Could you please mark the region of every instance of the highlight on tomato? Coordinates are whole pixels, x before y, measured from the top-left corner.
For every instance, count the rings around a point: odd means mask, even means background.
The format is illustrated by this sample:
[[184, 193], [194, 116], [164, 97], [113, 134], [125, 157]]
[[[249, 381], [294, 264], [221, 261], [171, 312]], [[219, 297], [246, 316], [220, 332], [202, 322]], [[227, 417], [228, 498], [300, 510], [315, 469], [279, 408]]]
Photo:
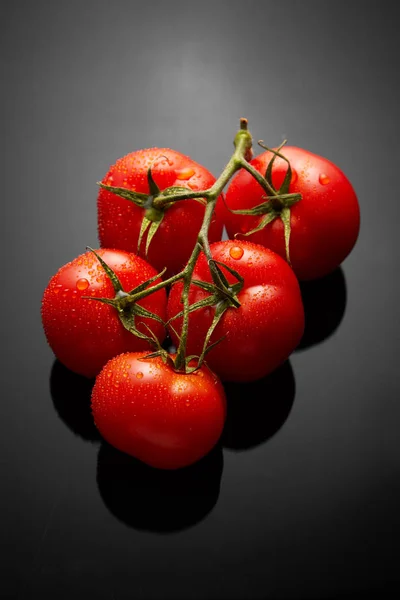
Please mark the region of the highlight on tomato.
[[153, 467], [164, 469], [176, 469], [191, 465], [210, 452], [217, 443], [222, 433], [226, 417], [226, 400], [223, 386], [215, 374], [205, 365], [190, 374], [177, 371], [160, 357], [149, 357], [144, 352], [122, 354], [110, 360], [97, 377], [92, 392], [92, 408], [95, 424], [106, 441], [117, 449], [130, 455]]
[[[275, 201], [273, 195], [266, 192], [250, 173], [242, 169], [233, 177], [226, 194], [227, 213], [225, 223], [229, 238], [244, 239], [263, 245], [289, 260], [294, 271], [300, 280], [310, 280], [322, 277], [332, 272], [342, 263], [352, 250], [358, 237], [360, 225], [360, 213], [358, 199], [350, 182], [342, 171], [331, 161], [301, 148], [286, 146], [273, 150], [279, 152], [279, 156], [268, 150], [253, 159], [250, 164], [265, 177], [267, 173], [273, 188], [281, 194], [300, 194], [302, 199], [293, 203], [293, 198]], [[253, 211], [253, 214], [234, 213], [229, 211]], [[254, 211], [255, 207], [264, 204], [264, 209]]]
[[[304, 312], [298, 280], [285, 260], [267, 248], [247, 241], [217, 241], [210, 246], [212, 256], [223, 275], [224, 280], [215, 285], [209, 265], [204, 254], [200, 256], [194, 271], [193, 280], [189, 292], [189, 303], [192, 307], [189, 317], [187, 355], [201, 355], [208, 330], [215, 325], [208, 342], [210, 349], [205, 358], [208, 365], [223, 381], [253, 381], [268, 375], [284, 362], [299, 343], [304, 330]], [[180, 281], [172, 286], [167, 304], [168, 327], [173, 342], [178, 345], [182, 330], [182, 307], [181, 298], [183, 285]], [[198, 303], [204, 305], [193, 310]]]
[[95, 377], [108, 360], [122, 352], [152, 349], [152, 336], [161, 343], [165, 337], [166, 299], [165, 289], [158, 290], [144, 298], [135, 301], [134, 294], [161, 281], [155, 269], [140, 257], [121, 250], [100, 249], [96, 252], [88, 251], [61, 267], [50, 280], [43, 295], [41, 313], [44, 330], [48, 342], [58, 360], [72, 371], [90, 378]]
[[[180, 192], [206, 190], [214, 184], [215, 178], [206, 168], [179, 152], [166, 148], [149, 148], [130, 153], [118, 159], [102, 180], [98, 196], [98, 232], [101, 247], [117, 248], [137, 253], [144, 258], [159, 271], [166, 267], [165, 278], [182, 270], [191, 254], [204, 218], [205, 202], [201, 198], [182, 200], [155, 208], [155, 198], [160, 192], [164, 194]], [[211, 242], [220, 240], [222, 236], [224, 207], [222, 197], [218, 199], [209, 230], [209, 238]]]

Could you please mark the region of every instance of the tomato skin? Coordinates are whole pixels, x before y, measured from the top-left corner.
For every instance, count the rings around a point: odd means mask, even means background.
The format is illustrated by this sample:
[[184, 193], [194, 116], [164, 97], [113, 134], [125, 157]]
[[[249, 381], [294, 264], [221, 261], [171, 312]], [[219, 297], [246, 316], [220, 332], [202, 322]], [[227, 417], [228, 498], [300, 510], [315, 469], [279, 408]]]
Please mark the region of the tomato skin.
[[[57, 358], [72, 371], [90, 378], [96, 376], [109, 359], [123, 352], [151, 349], [148, 343], [126, 330], [120, 321], [116, 309], [103, 303], [82, 298], [84, 296], [114, 298], [115, 294], [112, 283], [94, 254], [88, 251], [65, 265], [50, 279], [43, 296], [41, 313], [44, 330], [49, 344]], [[119, 279], [125, 291], [129, 292], [138, 285], [156, 275], [156, 270], [137, 255], [118, 250], [101, 249], [96, 251], [114, 271]], [[162, 289], [137, 302], [142, 306], [165, 320], [166, 310], [166, 291]], [[165, 336], [164, 326], [155, 320], [136, 317], [136, 324], [139, 331], [149, 334], [143, 323], [148, 325], [161, 342]]]
[[143, 353], [125, 353], [114, 358], [107, 363], [96, 379], [92, 394], [92, 410], [96, 426], [106, 441], [119, 450], [136, 458], [151, 466], [162, 469], [177, 469], [194, 463], [204, 456], [215, 446], [221, 435], [226, 417], [226, 400], [224, 390], [217, 376], [205, 366], [191, 374], [177, 373], [159, 357], [142, 360], [147, 354]]
[[[224, 381], [254, 381], [267, 375], [283, 363], [298, 344], [304, 331], [304, 311], [298, 281], [290, 267], [281, 257], [262, 246], [253, 244], [247, 241], [222, 241], [210, 245], [213, 258], [226, 264], [244, 277], [244, 286], [237, 296], [241, 306], [237, 308], [228, 308], [222, 317], [211, 337], [211, 343], [225, 336], [223, 340], [206, 355], [207, 364]], [[210, 326], [215, 312], [215, 307], [206, 307], [190, 313], [187, 353], [196, 355], [201, 352], [206, 333]], [[182, 310], [181, 298], [182, 290], [182, 282], [177, 282], [172, 288], [168, 299], [167, 314], [169, 320]], [[195, 268], [193, 279], [212, 282], [205, 256], [201, 254]], [[192, 284], [189, 293], [189, 304], [194, 303], [208, 296], [207, 292]], [[174, 328], [179, 335], [182, 325], [182, 317], [171, 321], [170, 334], [173, 341], [176, 345], [178, 341]], [[240, 258], [232, 258], [231, 252], [236, 257], [235, 251], [239, 248], [244, 252]], [[235, 283], [235, 278], [224, 270], [229, 283]]]
[[[323, 277], [336, 269], [350, 253], [356, 243], [360, 226], [360, 212], [357, 197], [351, 184], [342, 171], [330, 161], [317, 155], [297, 147], [286, 146], [280, 151], [290, 162], [292, 170], [292, 180], [288, 192], [302, 194], [302, 199], [291, 208], [290, 258], [292, 267], [300, 280], [309, 280]], [[285, 258], [284, 230], [282, 221], [278, 218], [261, 230], [245, 238], [240, 234], [255, 228], [262, 217], [237, 215], [227, 211], [225, 223], [229, 238], [233, 238], [238, 233], [237, 239], [248, 239], [253, 242], [264, 245]], [[226, 194], [226, 204], [231, 209], [249, 209], [265, 201], [265, 192], [252, 176], [242, 169], [232, 180]], [[287, 169], [287, 163], [277, 156], [272, 169], [272, 181], [276, 190], [280, 187]], [[251, 163], [263, 176], [273, 155], [267, 151], [254, 158]]]
[[[210, 188], [215, 181], [213, 175], [202, 166], [179, 152], [165, 148], [150, 148], [133, 152], [117, 160], [103, 179], [101, 183], [149, 194], [147, 172], [150, 166], [152, 176], [161, 191], [172, 186], [184, 187], [195, 191]], [[198, 200], [184, 200], [176, 203], [165, 211], [164, 218], [151, 242], [146, 257], [145, 250], [145, 239], [142, 240], [139, 255], [143, 257], [159, 271], [167, 266], [166, 277], [178, 272], [184, 267], [196, 243], [204, 214], [204, 206]], [[145, 210], [101, 187], [98, 196], [98, 233], [101, 246], [118, 248], [137, 253], [137, 247], [142, 220]], [[210, 242], [221, 240], [225, 210], [221, 196], [218, 200], [209, 231]]]

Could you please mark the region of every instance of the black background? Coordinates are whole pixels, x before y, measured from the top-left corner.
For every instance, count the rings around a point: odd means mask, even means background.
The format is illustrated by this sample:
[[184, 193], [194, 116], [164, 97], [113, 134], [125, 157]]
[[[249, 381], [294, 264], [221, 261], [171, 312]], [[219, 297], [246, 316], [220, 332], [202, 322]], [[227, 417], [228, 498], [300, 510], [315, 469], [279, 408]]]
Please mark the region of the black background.
[[[399, 255], [397, 245], [399, 215], [399, 72], [396, 3], [299, 1], [273, 2], [20, 2], [1, 2], [2, 131], [2, 233], [1, 504], [4, 574], [0, 581], [4, 598], [191, 599], [326, 598], [387, 595], [399, 585], [400, 484], [399, 419]], [[307, 337], [285, 366], [266, 381], [246, 387], [229, 387], [230, 414], [222, 445], [188, 473], [156, 476], [102, 444], [91, 423], [89, 409], [90, 386], [55, 363], [40, 326], [40, 301], [48, 280], [60, 266], [97, 243], [96, 183], [118, 157], [141, 147], [168, 146], [188, 154], [218, 176], [231, 154], [233, 138], [241, 116], [247, 117], [254, 137], [276, 146], [287, 136], [289, 142], [327, 157], [343, 169], [358, 193], [362, 219], [360, 238], [353, 252], [334, 276], [303, 291], [309, 308]]]

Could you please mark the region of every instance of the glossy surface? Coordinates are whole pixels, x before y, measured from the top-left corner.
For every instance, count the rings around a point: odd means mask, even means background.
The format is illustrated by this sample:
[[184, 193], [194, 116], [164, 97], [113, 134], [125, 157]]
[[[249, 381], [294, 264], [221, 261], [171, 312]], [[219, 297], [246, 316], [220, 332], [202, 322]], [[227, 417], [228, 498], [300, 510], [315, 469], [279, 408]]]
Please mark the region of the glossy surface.
[[[166, 148], [147, 148], [129, 154], [120, 158], [111, 166], [103, 180], [104, 184], [149, 194], [148, 172], [150, 168], [155, 185], [162, 191], [171, 187], [178, 187], [196, 191], [211, 188], [216, 179], [206, 168], [179, 152]], [[178, 273], [185, 265], [197, 240], [197, 236], [203, 220], [205, 207], [199, 200], [187, 200], [172, 205], [164, 211], [162, 220], [153, 238], [148, 231], [141, 235], [140, 255], [147, 260], [160, 272], [165, 268], [165, 278]], [[145, 210], [101, 187], [98, 196], [98, 232], [102, 247], [117, 247], [128, 251], [137, 252]], [[223, 227], [223, 202], [221, 197], [218, 201], [210, 226], [209, 235], [211, 241], [217, 241], [221, 238]], [[146, 252], [147, 239], [151, 240]]]
[[[88, 251], [62, 266], [50, 280], [44, 292], [41, 308], [42, 323], [47, 340], [57, 359], [74, 372], [89, 377], [95, 377], [106, 363], [117, 354], [130, 351], [152, 350], [153, 346], [147, 340], [132, 334], [121, 321], [116, 306], [111, 306], [95, 299], [116, 299], [116, 293], [111, 280], [105, 269], [93, 252]], [[122, 289], [118, 291], [127, 294], [158, 275], [155, 269], [137, 255], [119, 250], [98, 249], [96, 253], [113, 272]], [[153, 318], [144, 318], [127, 309], [125, 322], [142, 334], [149, 335], [149, 330], [162, 344], [166, 333], [163, 324]], [[166, 316], [166, 292], [162, 289], [137, 302], [139, 306], [164, 321]], [[161, 282], [156, 279], [153, 285]]]
[[[267, 376], [284, 363], [299, 343], [304, 332], [304, 312], [299, 283], [292, 270], [281, 257], [263, 246], [244, 241], [223, 240], [210, 245], [210, 252], [214, 260], [227, 266], [220, 269], [226, 280], [227, 289], [235, 292], [239, 307], [228, 305], [218, 322], [209, 340], [208, 347], [218, 342], [206, 355], [207, 364], [223, 381], [250, 382]], [[212, 306], [204, 306], [190, 313], [187, 343], [187, 351], [189, 355], [201, 356], [208, 330], [214, 323], [218, 308], [225, 300], [225, 296], [219, 296]], [[182, 334], [182, 298], [183, 282], [177, 282], [169, 293], [167, 310], [171, 338], [176, 347]], [[205, 255], [199, 257], [193, 275], [193, 280], [212, 284], [213, 280]], [[207, 299], [211, 292], [193, 284], [189, 291], [189, 305], [191, 306]], [[234, 287], [240, 283], [237, 293]]]
[[225, 423], [227, 410], [225, 392], [217, 376], [204, 365], [190, 374], [178, 373], [160, 357], [146, 358], [146, 352], [121, 354], [108, 362], [96, 379], [91, 396], [91, 405], [94, 421], [103, 438], [116, 449], [142, 461], [147, 465], [160, 469], [173, 469], [186, 468], [202, 459], [215, 447], [221, 436]]
[[[399, 121], [397, 4], [376, 5], [368, 3], [308, 2], [219, 2], [212, 5], [168, 2], [56, 3], [38, 1], [2, 4], [2, 65], [7, 89], [0, 99], [4, 119], [2, 197], [2, 291], [1, 488], [2, 537], [5, 549], [1, 563], [1, 596], [20, 600], [49, 599], [145, 600], [386, 598], [392, 588], [399, 589], [400, 487], [400, 408], [398, 299], [400, 295], [398, 233], [400, 206], [398, 201]], [[303, 286], [307, 299], [305, 342], [273, 377], [250, 385], [227, 385], [228, 419], [220, 447], [200, 465], [171, 479], [147, 470], [101, 443], [90, 416], [90, 382], [67, 372], [55, 361], [42, 333], [39, 305], [49, 278], [62, 264], [97, 244], [96, 203], [99, 181], [117, 157], [144, 146], [175, 147], [218, 175], [229, 158], [240, 116], [247, 116], [254, 138], [276, 147], [283, 139], [327, 157], [343, 169], [357, 192], [361, 209], [361, 233], [352, 254], [328, 280]]]
[[[352, 250], [357, 240], [360, 226], [360, 212], [358, 200], [352, 185], [344, 173], [329, 160], [301, 148], [285, 145], [280, 152], [291, 165], [291, 179], [286, 193], [299, 193], [302, 199], [290, 208], [290, 228], [289, 251], [291, 266], [300, 280], [314, 280], [330, 274], [339, 267]], [[231, 239], [246, 239], [271, 249], [286, 259], [284, 227], [283, 220], [278, 217], [266, 226], [247, 237], [242, 236], [257, 228], [266, 216], [238, 215], [228, 211], [225, 221], [227, 233]], [[266, 193], [249, 172], [242, 170], [233, 178], [226, 194], [226, 205], [232, 210], [248, 210], [265, 202]], [[275, 190], [280, 190], [288, 170], [288, 163], [282, 158], [277, 156], [272, 167], [272, 184]], [[263, 152], [251, 161], [252, 166], [264, 176], [273, 158], [272, 152]]]

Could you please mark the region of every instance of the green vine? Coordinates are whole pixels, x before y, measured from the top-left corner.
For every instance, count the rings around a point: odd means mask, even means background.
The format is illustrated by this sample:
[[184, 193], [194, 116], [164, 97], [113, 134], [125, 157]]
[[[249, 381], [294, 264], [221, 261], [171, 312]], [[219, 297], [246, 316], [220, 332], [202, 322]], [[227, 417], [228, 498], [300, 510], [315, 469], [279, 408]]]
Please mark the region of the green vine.
[[[219, 177], [209, 189], [197, 191], [193, 191], [178, 187], [159, 190], [152, 177], [150, 168], [148, 174], [150, 195], [140, 193], [121, 188], [99, 184], [103, 188], [145, 209], [139, 240], [139, 246], [147, 231], [146, 252], [166, 210], [175, 202], [191, 199], [197, 199], [205, 204], [204, 219], [198, 235], [197, 242], [185, 267], [178, 273], [153, 285], [155, 277], [125, 295], [121, 294], [109, 268], [103, 266], [113, 282], [117, 297], [113, 300], [101, 299], [113, 305], [120, 311], [129, 306], [129, 322], [123, 325], [138, 336], [137, 328], [132, 321], [133, 316], [139, 316], [141, 311], [136, 308], [139, 300], [158, 290], [169, 287], [178, 281], [183, 281], [182, 301], [183, 309], [176, 317], [182, 317], [182, 327], [179, 343], [173, 365], [176, 370], [188, 373], [200, 367], [207, 353], [218, 341], [209, 346], [211, 336], [223, 314], [229, 307], [240, 307], [237, 295], [243, 284], [243, 280], [237, 272], [213, 260], [210, 249], [208, 232], [217, 201], [226, 185], [237, 171], [244, 169], [254, 177], [266, 193], [266, 201], [252, 209], [231, 211], [238, 214], [265, 215], [258, 227], [244, 235], [250, 235], [279, 216], [285, 224], [285, 239], [288, 258], [289, 253], [290, 219], [290, 207], [301, 199], [300, 194], [292, 194], [288, 192], [291, 176], [290, 164], [280, 152], [283, 144], [276, 150], [271, 150], [273, 157], [268, 167], [265, 177], [250, 164], [253, 140], [248, 128], [247, 119], [241, 118], [240, 127], [234, 139], [234, 151], [229, 161]], [[187, 356], [186, 349], [188, 336], [190, 312], [206, 306], [216, 306], [215, 315], [205, 339], [203, 349], [198, 357]], [[271, 177], [273, 163], [277, 155], [289, 164], [283, 184], [278, 191], [274, 188]], [[193, 275], [197, 260], [202, 252], [208, 261], [213, 284], [194, 280]], [[210, 293], [207, 297], [193, 305], [189, 305], [189, 292], [191, 285], [198, 285]], [[138, 334], [157, 347], [151, 356], [158, 355], [171, 362], [171, 358], [150, 335]], [[228, 283], [221, 266], [235, 276], [238, 282], [233, 285]], [[147, 311], [141, 315], [159, 320], [157, 316]], [[192, 359], [196, 357], [196, 366], [190, 366]]]

